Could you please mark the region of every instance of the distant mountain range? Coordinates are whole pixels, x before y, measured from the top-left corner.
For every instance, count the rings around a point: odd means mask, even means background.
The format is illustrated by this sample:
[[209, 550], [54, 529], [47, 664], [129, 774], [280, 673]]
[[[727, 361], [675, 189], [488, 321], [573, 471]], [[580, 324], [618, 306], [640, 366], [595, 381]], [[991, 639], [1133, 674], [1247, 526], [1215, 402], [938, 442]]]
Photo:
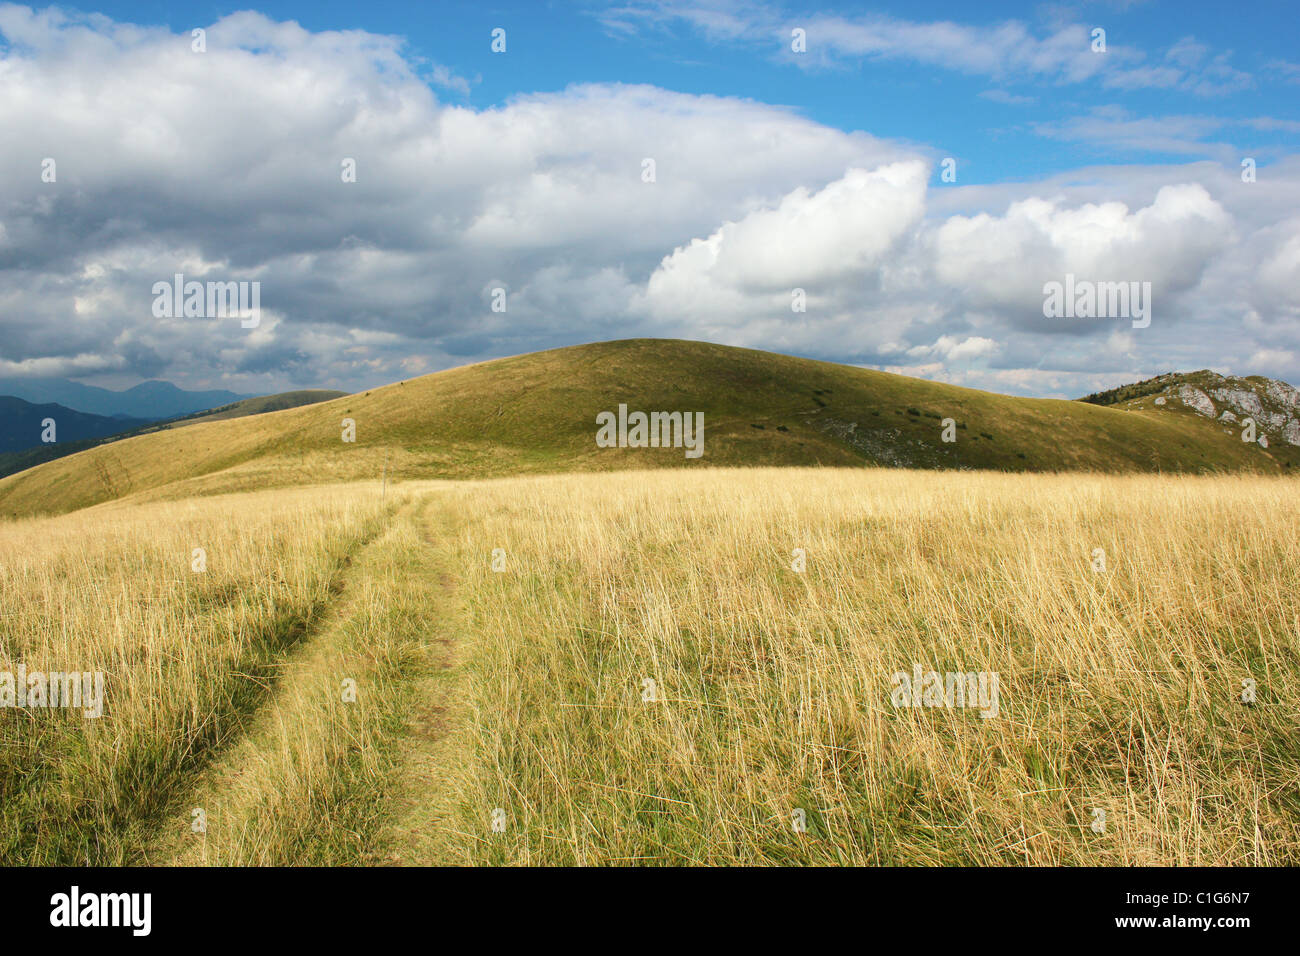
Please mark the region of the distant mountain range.
[[[11, 396], [0, 396], [0, 478], [100, 445], [153, 432], [201, 423], [262, 414], [342, 397], [345, 392], [325, 390], [305, 390], [251, 398], [165, 420], [132, 418], [121, 414], [110, 416], [89, 414], [54, 403], [36, 404]], [[48, 420], [53, 420], [55, 442], [46, 442], [42, 438]], [[227, 394], [213, 392], [185, 394]]]
[[85, 413], [105, 417], [123, 416], [134, 419], [156, 421], [207, 410], [257, 396], [240, 394], [225, 390], [187, 391], [165, 381], [147, 381], [120, 392], [59, 378], [0, 378], [0, 396], [11, 396], [35, 404], [56, 404]]
[[[104, 437], [149, 424], [148, 420], [120, 416], [110, 417], [81, 412], [54, 403], [34, 404], [19, 398], [0, 395], [0, 453], [16, 452], [46, 444], [42, 437], [43, 433], [52, 430], [53, 443], [68, 443]], [[47, 430], [46, 422], [52, 423]]]

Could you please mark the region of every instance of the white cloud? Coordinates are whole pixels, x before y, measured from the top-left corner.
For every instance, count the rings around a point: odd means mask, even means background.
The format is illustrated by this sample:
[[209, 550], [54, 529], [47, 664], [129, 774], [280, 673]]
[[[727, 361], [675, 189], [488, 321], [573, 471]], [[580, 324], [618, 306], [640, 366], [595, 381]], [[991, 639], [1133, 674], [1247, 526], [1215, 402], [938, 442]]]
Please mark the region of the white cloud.
[[1004, 215], [952, 216], [935, 231], [932, 245], [937, 276], [947, 284], [964, 289], [972, 305], [1007, 307], [1024, 324], [1041, 324], [1044, 283], [1063, 280], [1067, 272], [1087, 281], [1151, 281], [1154, 297], [1160, 298], [1195, 287], [1213, 255], [1232, 241], [1231, 216], [1197, 183], [1161, 187], [1151, 205], [1131, 213], [1123, 202], [1111, 202], [1067, 208], [1060, 201], [1035, 198], [1014, 202]]
[[1001, 89], [991, 89], [980, 92], [979, 96], [984, 99], [1005, 105], [1018, 106], [1024, 106], [1031, 105], [1037, 102], [1037, 98], [1032, 96], [1013, 94]]
[[[486, 111], [443, 103], [402, 53], [401, 40], [362, 33], [315, 33], [253, 13], [234, 14], [208, 26], [208, 53], [192, 53], [188, 35], [65, 13], [0, 5], [0, 181], [0, 369], [74, 375], [102, 370], [252, 391], [314, 384], [359, 387], [473, 359], [583, 341], [639, 335], [680, 335], [872, 364], [905, 362], [968, 382], [1018, 389], [1113, 386], [1128, 374], [1300, 353], [1296, 308], [1300, 160], [1261, 165], [1259, 183], [1242, 184], [1236, 163], [1089, 169], [1039, 182], [952, 186], [926, 191], [930, 170], [915, 147], [823, 126], [790, 110], [736, 98], [688, 95], [647, 86], [593, 85], [518, 97]], [[1041, 322], [1041, 284], [1066, 272], [1151, 280], [1161, 298], [1153, 328], [1116, 337], [1114, 327], [1064, 329]], [[223, 320], [153, 319], [151, 285], [180, 271], [189, 278], [259, 279], [266, 317], [254, 336]], [[489, 290], [508, 289], [508, 313], [491, 312]], [[58, 182], [39, 178], [44, 155], [58, 159]], [[808, 312], [791, 312], [791, 289], [806, 289]], [[901, 44], [912, 34], [892, 28], [874, 41]], [[357, 160], [357, 183], [339, 177], [344, 158]], [[655, 159], [656, 181], [641, 181], [645, 158]], [[712, 29], [736, 28], [724, 15]]]
[[908, 357], [921, 358], [928, 356], [939, 356], [949, 362], [960, 362], [983, 357], [995, 354], [999, 349], [998, 343], [989, 338], [974, 336], [959, 339], [955, 336], [943, 335], [931, 344], [913, 347], [907, 351]]
[[435, 63], [428, 72], [428, 78], [431, 83], [442, 88], [450, 90], [467, 97], [471, 91], [471, 84], [469, 80], [457, 74], [447, 66]]
[[[1201, 96], [1218, 96], [1252, 87], [1254, 78], [1231, 65], [1229, 52], [1204, 61], [1208, 48], [1187, 35], [1166, 49], [1159, 63], [1147, 63], [1144, 50], [1109, 39], [1104, 53], [1092, 51], [1092, 25], [1061, 19], [1039, 32], [1020, 20], [975, 25], [944, 21], [917, 21], [879, 14], [839, 15], [804, 12], [752, 0], [709, 0], [687, 3], [680, 0], [622, 0], [611, 6], [598, 8], [596, 15], [611, 31], [621, 36], [683, 24], [715, 42], [742, 42], [769, 47], [803, 68], [835, 66], [845, 61], [878, 60], [904, 61], [929, 67], [1010, 81], [1076, 84], [1096, 80], [1109, 89], [1175, 89]], [[806, 31], [807, 52], [796, 56], [789, 54], [790, 30], [796, 26]]]
[[827, 284], [868, 281], [901, 237], [919, 222], [923, 212], [927, 167], [920, 161], [911, 161], [884, 166], [872, 171], [855, 168], [817, 193], [798, 186], [773, 208], [756, 210], [737, 222], [727, 222], [705, 239], [694, 239], [665, 258], [648, 282], [645, 302], [652, 314], [698, 312], [701, 308], [742, 314], [755, 305], [755, 298], [783, 300], [788, 308], [793, 288], [803, 288], [815, 298]]
[[1272, 249], [1262, 261], [1256, 274], [1255, 299], [1261, 307], [1292, 319], [1300, 318], [1300, 217], [1281, 224], [1272, 232], [1276, 234]]

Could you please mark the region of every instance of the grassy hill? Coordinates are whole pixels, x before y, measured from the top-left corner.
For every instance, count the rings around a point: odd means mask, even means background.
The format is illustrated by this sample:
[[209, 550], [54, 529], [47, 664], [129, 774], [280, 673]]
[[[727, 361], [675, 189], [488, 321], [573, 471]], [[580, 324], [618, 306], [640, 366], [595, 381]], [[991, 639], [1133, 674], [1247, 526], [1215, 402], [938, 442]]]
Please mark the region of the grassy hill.
[[160, 428], [173, 428], [201, 422], [224, 420], [268, 413], [322, 402], [345, 396], [349, 393], [337, 390], [299, 390], [249, 398], [218, 407], [173, 419], [161, 424]]
[[[561, 471], [663, 467], [852, 465], [1021, 471], [1192, 472], [1247, 471], [1284, 474], [1300, 456], [1300, 450], [1287, 444], [1249, 445], [1200, 415], [1157, 408], [1106, 407], [1084, 402], [1012, 397], [836, 364], [698, 342], [636, 339], [569, 347], [471, 365], [312, 405], [232, 420], [205, 421], [114, 442], [0, 480], [0, 516], [59, 513], [130, 495], [176, 499], [194, 494], [366, 478], [472, 478]], [[597, 448], [596, 415], [622, 403], [632, 410], [704, 413], [704, 456], [688, 460], [680, 448]], [[956, 442], [941, 442], [942, 422], [953, 418]], [[355, 421], [355, 443], [342, 441], [342, 420]]]

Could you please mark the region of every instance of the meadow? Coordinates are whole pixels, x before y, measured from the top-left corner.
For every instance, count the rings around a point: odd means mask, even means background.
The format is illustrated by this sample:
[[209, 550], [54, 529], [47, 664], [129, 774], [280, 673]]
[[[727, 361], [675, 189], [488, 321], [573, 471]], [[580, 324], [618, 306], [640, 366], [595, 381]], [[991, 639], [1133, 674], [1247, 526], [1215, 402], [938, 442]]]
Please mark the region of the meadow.
[[[0, 672], [24, 663], [28, 671], [102, 671], [106, 676], [106, 714], [94, 720], [64, 709], [0, 709], [0, 859], [9, 864], [117, 864], [131, 860], [146, 826], [258, 702], [291, 648], [331, 602], [338, 573], [352, 551], [382, 527], [379, 499], [343, 487], [138, 506], [114, 504], [58, 518], [0, 524]], [[202, 549], [206, 571], [195, 572], [195, 549]]]
[[[0, 522], [0, 667], [105, 669], [107, 712], [98, 720], [51, 710], [0, 710], [0, 854], [6, 863], [459, 864], [1267, 865], [1300, 863], [1300, 612], [1300, 513], [1294, 480], [1271, 477], [1054, 474], [801, 468], [665, 470], [444, 482], [358, 483], [100, 506], [68, 515]], [[896, 673], [996, 673], [997, 716], [960, 706], [896, 706]], [[206, 547], [208, 571], [191, 570], [192, 548]]]

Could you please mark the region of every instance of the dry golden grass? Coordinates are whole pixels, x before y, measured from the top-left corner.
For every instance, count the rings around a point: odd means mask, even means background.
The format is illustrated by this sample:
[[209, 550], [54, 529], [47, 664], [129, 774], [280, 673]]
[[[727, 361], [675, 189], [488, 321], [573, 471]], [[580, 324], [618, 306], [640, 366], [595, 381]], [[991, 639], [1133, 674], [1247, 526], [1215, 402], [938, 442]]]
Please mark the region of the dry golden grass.
[[[366, 831], [378, 820], [374, 800], [389, 780], [395, 760], [384, 743], [403, 729], [402, 712], [412, 703], [400, 677], [423, 635], [434, 628], [429, 615], [428, 548], [414, 507], [403, 505], [388, 528], [354, 557], [341, 583], [340, 595], [310, 635], [287, 656], [272, 692], [240, 734], [203, 773], [143, 855], [148, 862], [182, 865], [238, 865], [335, 864], [356, 862], [367, 849]], [[193, 809], [204, 810], [206, 829], [194, 835]]]
[[[330, 600], [332, 584], [350, 551], [380, 527], [380, 488], [369, 486], [269, 493], [132, 507], [106, 506], [59, 518], [0, 523], [0, 672], [13, 671], [21, 660], [29, 671], [103, 671], [106, 676], [106, 709], [99, 719], [59, 710], [0, 710], [0, 860], [6, 863], [118, 863], [130, 858], [140, 842], [139, 828], [160, 813], [188, 773], [237, 726], [239, 716], [255, 707], [284, 655]], [[207, 571], [192, 571], [194, 548], [206, 550]]]
[[[471, 634], [468, 737], [458, 825], [448, 836], [445, 859], [493, 863], [1276, 864], [1300, 861], [1299, 639], [1300, 521], [1295, 482], [1253, 478], [1157, 478], [789, 470], [583, 476], [476, 484], [449, 492], [449, 507], [471, 517], [460, 540]], [[938, 671], [999, 673], [1000, 715], [989, 720], [968, 709], [898, 709], [891, 704], [891, 676], [916, 664]], [[497, 546], [508, 551], [507, 572], [491, 573], [487, 555]], [[662, 703], [642, 702], [644, 678], [655, 680]], [[490, 814], [505, 810], [507, 833], [489, 833]], [[1240, 700], [1245, 677], [1259, 684], [1256, 704]], [[795, 547], [807, 549], [807, 572], [790, 567]], [[1092, 571], [1093, 549], [1105, 549], [1108, 571]], [[1106, 810], [1105, 833], [1092, 832], [1093, 808]], [[804, 810], [809, 832], [795, 833], [792, 813]]]
[[[1269, 478], [1045, 476], [867, 470], [766, 469], [620, 473], [391, 486], [382, 512], [376, 483], [102, 507], [60, 518], [0, 523], [0, 668], [106, 670], [109, 712], [97, 721], [51, 711], [0, 710], [0, 854], [6, 862], [625, 864], [1293, 864], [1300, 861], [1300, 611], [1300, 514], [1294, 481]], [[895, 708], [890, 677], [915, 665], [941, 672], [997, 672], [999, 715], [987, 720], [970, 708]], [[359, 705], [339, 705], [340, 677], [358, 678]], [[188, 832], [190, 807], [210, 808], [208, 833]], [[191, 549], [207, 547], [207, 574], [190, 571]], [[1242, 703], [1242, 680], [1257, 681], [1257, 701]], [[492, 572], [492, 549], [506, 550], [505, 572]], [[791, 569], [793, 548], [808, 554], [803, 573]], [[505, 833], [490, 832], [494, 810], [504, 811]], [[1106, 571], [1091, 569], [1095, 548], [1105, 549]], [[1091, 830], [1095, 809], [1106, 811], [1105, 832]], [[649, 677], [659, 700], [641, 699]]]

